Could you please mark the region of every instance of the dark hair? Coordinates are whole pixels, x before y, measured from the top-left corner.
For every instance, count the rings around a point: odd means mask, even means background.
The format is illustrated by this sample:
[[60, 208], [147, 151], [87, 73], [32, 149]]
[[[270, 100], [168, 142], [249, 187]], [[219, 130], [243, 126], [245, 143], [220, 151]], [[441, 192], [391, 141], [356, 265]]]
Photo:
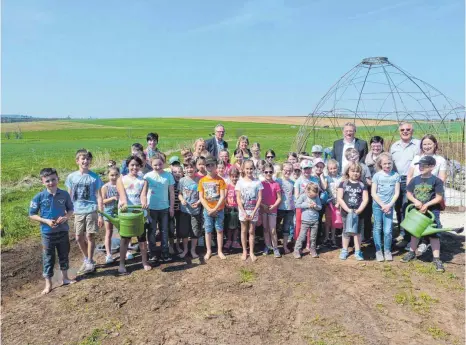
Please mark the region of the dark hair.
[[92, 160], [93, 157], [91, 152], [85, 149], [78, 149], [76, 153], [76, 159], [81, 156], [84, 156], [89, 159]]
[[373, 136], [370, 140], [370, 144], [375, 143], [380, 143], [383, 147], [384, 143], [384, 139], [382, 137], [378, 136]]
[[116, 173], [120, 174], [120, 169], [118, 167], [114, 166], [110, 166], [110, 168], [109, 166], [106, 172], [106, 175], [108, 175], [112, 170], [118, 172]]
[[230, 170], [228, 175], [231, 176], [239, 175], [240, 177], [241, 173], [237, 167], [235, 166], [233, 166]]
[[56, 170], [57, 169], [51, 168], [43, 168], [40, 172], [40, 177], [42, 178], [50, 176], [55, 174], [57, 177], [58, 179], [58, 174]]
[[298, 157], [297, 153], [295, 152], [288, 152], [287, 159], [290, 155], [291, 156], [297, 159]]
[[274, 151], [275, 150], [270, 149], [266, 151], [265, 156], [267, 156], [270, 152], [274, 157], [275, 159], [276, 155]]
[[148, 132], [146, 139], [147, 141], [152, 140], [157, 141], [158, 143], [159, 135], [156, 133], [151, 133], [153, 132], [149, 133]]
[[270, 163], [266, 163], [264, 166], [264, 170], [268, 168], [271, 169], [272, 169], [273, 173], [274, 171], [274, 165]]
[[438, 149], [438, 142], [436, 138], [431, 134], [427, 134], [425, 135], [424, 135], [420, 142], [420, 149], [422, 154], [423, 152], [422, 145], [424, 140], [427, 139], [431, 140], [434, 144], [435, 145], [434, 152], [435, 155]]
[[196, 168], [196, 162], [195, 160], [190, 158], [190, 159], [185, 160], [183, 164], [185, 167], [189, 166], [195, 168]]
[[198, 156], [195, 161], [196, 162], [196, 166], [198, 162], [202, 160], [202, 162], [203, 160], [205, 165], [206, 161], [206, 158], [203, 156]]
[[129, 167], [130, 162], [133, 160], [134, 160], [138, 163], [141, 168], [143, 164], [142, 160], [139, 156], [135, 155], [130, 155], [126, 160], [126, 165]]
[[242, 156], [244, 156], [244, 155], [241, 149], [237, 148], [239, 149], [235, 149], [234, 153], [234, 157], [235, 156], [240, 153], [241, 153]]
[[304, 156], [309, 156], [309, 153], [304, 151], [303, 150], [300, 154]]
[[142, 159], [142, 160], [146, 160], [147, 156], [146, 155], [144, 152], [145, 151], [139, 151], [134, 155], [136, 155]]
[[135, 143], [131, 145], [132, 150], [133, 148], [139, 151], [143, 151], [144, 149], [142, 144], [138, 143]]

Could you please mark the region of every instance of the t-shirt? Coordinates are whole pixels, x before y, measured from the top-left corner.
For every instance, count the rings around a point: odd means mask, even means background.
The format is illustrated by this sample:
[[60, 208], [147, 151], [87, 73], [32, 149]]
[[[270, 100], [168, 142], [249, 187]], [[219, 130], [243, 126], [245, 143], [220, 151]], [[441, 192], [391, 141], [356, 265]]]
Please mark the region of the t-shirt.
[[229, 184], [228, 183], [227, 188], [226, 205], [229, 207], [233, 207], [237, 208], [238, 206], [236, 196], [235, 187], [233, 184]]
[[[67, 212], [73, 211], [73, 204], [70, 196], [66, 190], [57, 189], [55, 195], [51, 194], [46, 188], [44, 190], [35, 195], [30, 204], [29, 211], [30, 216], [39, 214], [40, 217], [46, 219], [56, 219], [60, 217], [65, 216]], [[40, 225], [40, 229], [42, 234], [60, 232], [69, 230], [68, 222], [64, 222], [53, 228], [46, 224], [42, 223]]]
[[[444, 195], [444, 185], [442, 180], [437, 177], [432, 175], [432, 176], [428, 178], [424, 178], [420, 175], [413, 178], [410, 182], [407, 187], [407, 191], [412, 193], [415, 198], [423, 203], [433, 200], [437, 194]], [[436, 203], [438, 204], [433, 205], [428, 208], [430, 210], [440, 210], [440, 204]]]
[[174, 209], [175, 211], [179, 211], [180, 209], [180, 204], [181, 204], [179, 200], [179, 181], [176, 181], [175, 179], [174, 190], [174, 194], [175, 198], [174, 203]]
[[[370, 170], [367, 166], [366, 164], [359, 162], [359, 166], [360, 164], [362, 169], [361, 173], [360, 180], [366, 183], [366, 179], [371, 179], [372, 177], [371, 171]], [[344, 170], [343, 169], [344, 173], [343, 176], [346, 172], [347, 167], [348, 169], [348, 164]]]
[[148, 182], [148, 189], [147, 196], [149, 203], [149, 208], [153, 210], [161, 210], [166, 209], [170, 207], [169, 192], [169, 186], [173, 186], [175, 183], [175, 181], [172, 174], [164, 171], [160, 173], [153, 171], [144, 175], [144, 179]]
[[[103, 195], [103, 199], [108, 199], [115, 196], [117, 197], [117, 199], [119, 198], [119, 196], [116, 184], [114, 186], [110, 181], [103, 186], [107, 188], [106, 195]], [[116, 200], [114, 200], [106, 204], [104, 204], [104, 211], [107, 213], [113, 213], [117, 206], [118, 202], [118, 200]]]
[[295, 208], [294, 197], [294, 181], [281, 178], [280, 177], [277, 181], [281, 188], [281, 201], [279, 205], [278, 209], [283, 210], [294, 210]]
[[[441, 156], [437, 155], [432, 155], [432, 157], [436, 160], [436, 164], [435, 167], [432, 172], [432, 175], [438, 177], [440, 171], [446, 171], [447, 169], [447, 164], [445, 158]], [[414, 167], [414, 171], [413, 176], [417, 176], [422, 174], [421, 173], [419, 169], [419, 164], [415, 165], [415, 163], [419, 162], [420, 158], [424, 156], [416, 155], [413, 159], [411, 163], [410, 167]]]
[[235, 187], [235, 191], [240, 191], [241, 200], [243, 205], [244, 210], [248, 211], [252, 211], [256, 207], [259, 191], [263, 189], [262, 183], [257, 179], [250, 180], [246, 181], [246, 180], [242, 178], [237, 183]]
[[[367, 190], [367, 186], [363, 182], [358, 182], [354, 183], [349, 181], [340, 182], [339, 188], [343, 188], [343, 200], [349, 208], [355, 210], [359, 208], [362, 202], [363, 196], [363, 190]], [[346, 211], [342, 209], [342, 214], [347, 215]]]
[[[204, 198], [207, 202], [209, 208], [216, 208], [217, 204], [220, 199], [220, 193], [222, 190], [226, 190], [226, 183], [222, 178], [218, 176], [212, 177], [208, 175], [200, 179], [198, 187], [199, 192], [203, 194]], [[224, 202], [219, 206], [218, 210], [222, 210], [224, 207]]]
[[327, 181], [327, 192], [329, 197], [328, 201], [330, 201], [335, 205], [337, 201], [337, 190], [342, 178], [341, 174], [334, 177], [327, 175], [325, 177]]
[[294, 186], [294, 188], [298, 190], [299, 195], [303, 194], [305, 191], [306, 186], [310, 183], [314, 183], [320, 186], [320, 182], [319, 178], [315, 176], [311, 176], [308, 178], [304, 177], [304, 175], [302, 175], [295, 181]]
[[180, 203], [180, 207], [182, 212], [193, 215], [199, 215], [201, 208], [200, 204], [197, 208], [192, 208], [191, 204], [199, 201], [199, 194], [198, 190], [199, 178], [195, 177], [193, 178], [186, 176], [181, 178], [178, 184], [179, 191], [185, 200], [187, 204], [186, 206]]
[[87, 173], [81, 173], [79, 170], [68, 175], [65, 184], [71, 191], [70, 195], [73, 202], [75, 214], [83, 214], [95, 212], [98, 208], [97, 199], [97, 193], [103, 185], [103, 182], [97, 174], [91, 171]]
[[141, 196], [142, 190], [144, 186], [144, 180], [142, 176], [133, 177], [129, 175], [124, 175], [126, 176], [122, 176], [122, 182], [126, 193], [127, 199], [127, 206], [134, 205], [141, 205]]
[[377, 185], [377, 189], [376, 193], [384, 204], [387, 204], [391, 202], [393, 197], [395, 193], [395, 185], [400, 182], [400, 175], [396, 172], [392, 171], [388, 174], [383, 171], [378, 171], [373, 177], [373, 183]]
[[266, 181], [262, 181], [263, 188], [262, 195], [262, 203], [268, 206], [272, 206], [277, 200], [277, 193], [280, 193], [281, 191], [280, 185], [275, 181], [270, 182]]

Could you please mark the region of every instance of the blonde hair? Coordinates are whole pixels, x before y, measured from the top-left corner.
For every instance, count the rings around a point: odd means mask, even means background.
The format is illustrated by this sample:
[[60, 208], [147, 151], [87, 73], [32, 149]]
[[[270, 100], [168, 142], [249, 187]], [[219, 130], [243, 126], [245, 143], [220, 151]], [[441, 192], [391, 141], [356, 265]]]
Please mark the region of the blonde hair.
[[308, 192], [318, 193], [319, 190], [319, 186], [315, 183], [310, 183], [306, 185], [305, 190]]
[[245, 168], [246, 164], [251, 164], [254, 169], [254, 162], [252, 160], [248, 159], [245, 160], [244, 159], [241, 165], [241, 176], [244, 177], [245, 177]]
[[236, 146], [236, 149], [238, 149], [240, 144], [240, 142], [245, 141], [246, 141], [248, 146], [249, 146], [249, 141], [247, 136], [243, 135], [241, 135], [238, 139]]
[[346, 149], [344, 153], [346, 159], [348, 160], [352, 155], [353, 154], [357, 154], [359, 157], [359, 153], [355, 148], [351, 148], [351, 147], [347, 149]]
[[376, 170], [378, 171], [382, 170], [382, 158], [385, 158], [389, 160], [391, 164], [391, 168], [393, 169], [393, 159], [391, 154], [387, 152], [383, 152], [377, 157], [376, 162]]
[[349, 171], [352, 170], [361, 173], [362, 171], [362, 166], [357, 162], [350, 162], [345, 169], [344, 176], [346, 180], [349, 180]]
[[205, 145], [205, 140], [203, 138], [199, 138], [197, 139], [196, 139], [193, 146], [193, 150], [196, 151], [196, 146], [197, 146], [199, 142], [204, 142]]
[[192, 152], [191, 148], [183, 147], [185, 148], [181, 149], [181, 152], [180, 152], [183, 157], [187, 155], [189, 153], [193, 154], [192, 153]]

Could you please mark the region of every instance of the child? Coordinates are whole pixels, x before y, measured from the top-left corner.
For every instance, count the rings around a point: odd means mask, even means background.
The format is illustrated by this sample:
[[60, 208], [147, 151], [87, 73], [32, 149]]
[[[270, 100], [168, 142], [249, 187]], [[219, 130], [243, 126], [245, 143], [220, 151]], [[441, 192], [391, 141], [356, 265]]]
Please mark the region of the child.
[[153, 157], [151, 163], [154, 170], [143, 177], [148, 182], [144, 186], [143, 195], [147, 196], [148, 200], [152, 227], [149, 231], [149, 249], [152, 260], [154, 260], [155, 256], [156, 239], [155, 237], [157, 226], [162, 235], [162, 252], [161, 257], [162, 261], [170, 261], [168, 236], [169, 226], [168, 222], [170, 218], [174, 217], [174, 210], [175, 196], [174, 187], [175, 181], [173, 175], [163, 170], [165, 162], [164, 157], [158, 153]]
[[283, 219], [283, 224], [282, 228], [283, 234], [283, 246], [285, 254], [291, 253], [288, 247], [288, 240], [293, 226], [294, 210], [295, 210], [294, 199], [293, 192], [294, 194], [294, 182], [290, 179], [293, 169], [292, 164], [286, 162], [283, 166], [283, 177], [276, 180], [280, 184], [281, 196], [281, 201], [278, 207], [277, 224], [280, 224]]
[[[135, 143], [131, 145], [131, 155], [135, 155], [139, 153], [143, 153], [144, 151], [143, 145], [142, 145], [139, 143]], [[128, 174], [128, 169], [126, 165], [126, 160], [123, 160], [120, 169], [120, 173], [121, 175], [125, 175]]]
[[170, 166], [169, 167], [164, 169], [164, 171], [171, 172], [173, 173], [174, 169], [178, 167], [181, 168], [181, 164], [180, 160], [178, 156], [172, 156], [171, 158], [170, 156], [169, 162], [168, 160]]
[[222, 251], [223, 245], [224, 211], [224, 204], [226, 188], [226, 184], [224, 180], [217, 175], [217, 160], [210, 156], [206, 161], [207, 176], [200, 179], [198, 188], [199, 192], [199, 197], [204, 208], [203, 212], [204, 226], [206, 234], [206, 239], [205, 241], [207, 249], [204, 259], [207, 260], [212, 256], [212, 232], [214, 231], [214, 227], [217, 232], [218, 250], [218, 255], [220, 259], [226, 259], [226, 258]]
[[236, 149], [234, 152], [234, 166], [241, 172], [243, 160], [243, 151], [242, 153], [241, 149]]
[[145, 154], [148, 160], [150, 161], [155, 154], [160, 151], [157, 148], [158, 141], [160, 136], [156, 133], [148, 133], [147, 137], [146, 138], [147, 143], [147, 147], [144, 151]]
[[[339, 185], [341, 181], [341, 175], [339, 175], [338, 163], [335, 159], [330, 159], [327, 163], [327, 170], [328, 174], [326, 178], [327, 183], [328, 203], [332, 203], [335, 208], [339, 207], [337, 199], [337, 190]], [[324, 245], [329, 245], [330, 242], [332, 248], [337, 248], [336, 240], [335, 236], [336, 230], [332, 225], [332, 215], [328, 206], [325, 214], [326, 217]], [[331, 241], [329, 238], [331, 232]]]
[[296, 152], [289, 152], [287, 158], [287, 162], [293, 165], [294, 164], [298, 162], [298, 156]]
[[[327, 181], [324, 174], [325, 163], [322, 159], [318, 157], [314, 157], [313, 164], [314, 168], [313, 169], [313, 174], [319, 181], [319, 193], [321, 193], [321, 200], [322, 208], [319, 213], [318, 237], [319, 243], [324, 235], [323, 217], [326, 209], [325, 205], [326, 201], [322, 196], [322, 193], [326, 195], [326, 191], [328, 186]], [[314, 146], [319, 146], [318, 144]]]
[[[127, 158], [128, 174], [119, 178], [117, 182], [117, 188], [119, 196], [119, 202], [120, 208], [124, 210], [129, 204], [129, 206], [133, 205], [142, 206], [143, 210], [147, 208], [147, 197], [143, 190], [146, 188], [147, 183], [139, 173], [143, 162], [138, 155], [134, 155]], [[118, 272], [121, 275], [128, 274], [125, 266], [125, 260], [127, 257], [127, 251], [131, 238], [122, 236], [120, 234], [120, 262]], [[145, 230], [142, 235], [138, 237], [138, 241], [142, 259], [143, 268], [147, 271], [152, 269], [148, 262], [147, 252], [146, 235]]]
[[[393, 163], [391, 154], [387, 153], [381, 153], [376, 161], [376, 164], [378, 172], [374, 174], [372, 182], [371, 191], [373, 202], [372, 206], [374, 218], [373, 238], [376, 249], [376, 260], [380, 262], [393, 260], [391, 252], [393, 215], [393, 206], [398, 198], [400, 190], [400, 178], [399, 174], [393, 171]], [[383, 227], [384, 239], [383, 246], [384, 250], [382, 253], [382, 242], [381, 235]]]
[[68, 285], [77, 282], [68, 278], [70, 244], [69, 239], [69, 228], [68, 221], [73, 213], [73, 205], [69, 193], [58, 188], [58, 183], [59, 179], [56, 170], [52, 168], [45, 168], [40, 171], [41, 183], [47, 188], [35, 195], [30, 204], [29, 213], [30, 219], [41, 223], [40, 229], [43, 247], [43, 276], [45, 279], [45, 287], [41, 295], [48, 294], [52, 289], [52, 284], [53, 270], [55, 263], [55, 250], [58, 255], [60, 269], [62, 274], [62, 285]]
[[200, 179], [206, 176], [207, 175], [206, 164], [206, 159], [203, 157], [201, 156], [196, 158], [196, 170], [197, 168], [196, 177], [198, 177]]
[[[120, 175], [118, 167], [110, 167], [107, 172], [107, 174], [109, 181], [103, 186], [101, 191], [102, 193], [104, 208], [104, 212], [112, 216], [112, 217], [116, 217], [117, 213], [119, 196], [117, 188], [117, 181]], [[111, 251], [111, 242], [113, 234], [113, 224], [106, 218], [104, 218], [105, 228], [106, 231], [105, 236], [105, 244], [106, 254], [105, 263], [110, 264], [114, 262]]]
[[224, 247], [226, 249], [234, 248], [235, 249], [240, 249], [241, 246], [238, 241], [239, 227], [239, 223], [238, 204], [236, 198], [235, 187], [240, 177], [240, 172], [235, 166], [230, 170], [229, 177], [229, 181], [227, 185], [226, 207], [225, 210], [225, 225], [227, 232], [227, 241]]
[[177, 240], [176, 247], [176, 254], [181, 252], [180, 244], [179, 242], [180, 238], [177, 235], [180, 229], [180, 217], [181, 213], [180, 209], [179, 190], [179, 182], [183, 175], [183, 170], [181, 166], [177, 165], [172, 165], [171, 171], [175, 181], [174, 188], [174, 216], [170, 217], [169, 224], [170, 228], [169, 237], [169, 252], [171, 255], [175, 254], [175, 251], [173, 247], [174, 239], [176, 234]]
[[98, 231], [98, 228], [103, 226], [103, 216], [97, 214], [97, 209], [103, 212], [103, 204], [100, 190], [103, 184], [99, 176], [95, 173], [89, 170], [92, 160], [92, 153], [84, 149], [79, 149], [76, 154], [76, 160], [79, 170], [68, 175], [65, 183], [74, 205], [74, 223], [76, 234], [76, 240], [83, 255], [84, 259], [83, 263], [77, 274], [83, 274], [95, 271], [95, 262], [93, 258], [95, 246], [95, 235]]
[[179, 190], [179, 194], [178, 197], [181, 203], [180, 208], [181, 212], [180, 217], [180, 225], [177, 233], [177, 237], [182, 239], [183, 243], [183, 252], [179, 255], [183, 259], [188, 253], [188, 237], [191, 237], [191, 255], [193, 259], [197, 259], [196, 249], [198, 237], [202, 235], [201, 204], [198, 191], [199, 178], [195, 176], [196, 164], [194, 160], [188, 159], [185, 164], [186, 176], [180, 179], [178, 186]]
[[228, 150], [224, 149], [222, 149], [219, 153], [219, 160], [223, 162], [225, 166], [225, 175], [228, 176], [229, 176], [230, 168], [231, 170], [232, 166], [230, 163], [230, 158]]
[[[355, 248], [355, 256], [356, 260], [360, 261], [364, 260], [360, 246], [361, 242], [361, 234], [364, 230], [364, 224], [362, 214], [368, 202], [368, 193], [366, 185], [360, 181], [362, 166], [358, 163], [350, 162], [345, 171], [345, 180], [340, 183], [337, 193], [337, 200], [342, 210], [343, 228], [342, 240], [343, 246], [340, 255], [340, 260], [346, 260], [348, 256], [348, 248], [350, 240], [350, 236], [353, 236]], [[356, 235], [351, 235], [347, 233], [346, 224], [346, 218], [351, 213], [355, 213], [358, 217], [358, 229]]]
[[265, 160], [259, 160], [256, 166], [255, 173], [255, 177], [259, 179], [261, 182], [265, 180], [264, 171], [264, 169], [266, 162]]
[[313, 183], [308, 183], [305, 188], [305, 193], [301, 194], [296, 201], [296, 208], [302, 210], [301, 217], [301, 229], [300, 234], [295, 244], [293, 257], [300, 260], [301, 256], [300, 250], [305, 239], [309, 228], [310, 230], [310, 253], [311, 257], [316, 258], [318, 257], [316, 246], [319, 218], [319, 212], [322, 208], [319, 196], [319, 188], [317, 184]]
[[202, 156], [202, 153], [205, 149], [205, 142], [203, 138], [198, 138], [194, 143], [194, 151], [193, 155], [196, 159], [197, 158]]
[[180, 153], [183, 158], [184, 162], [185, 161], [189, 159], [192, 159], [193, 155], [192, 150], [190, 148], [186, 148], [186, 147], [182, 149]]
[[262, 183], [263, 188], [262, 193], [262, 200], [261, 204], [262, 212], [262, 221], [264, 232], [265, 247], [263, 251], [263, 255], [268, 255], [271, 245], [274, 253], [274, 257], [278, 258], [282, 257], [278, 249], [278, 242], [276, 230], [277, 218], [277, 208], [281, 201], [281, 192], [279, 183], [273, 180], [274, 167], [272, 163], [265, 163], [264, 170], [265, 179]]
[[259, 210], [262, 200], [262, 184], [259, 180], [254, 178], [254, 164], [252, 160], [247, 160], [243, 162], [243, 178], [239, 180], [235, 187], [237, 203], [238, 203], [239, 215], [239, 219], [241, 223], [241, 239], [243, 251], [241, 259], [246, 261], [247, 257], [247, 237], [249, 232], [249, 243], [250, 257], [252, 262], [258, 260], [254, 254], [255, 232], [255, 227], [259, 217]]
[[293, 166], [293, 173], [290, 177], [290, 178], [294, 183], [301, 175], [301, 168], [300, 163], [294, 163]]
[[217, 167], [217, 173], [220, 177], [224, 179], [227, 184], [230, 182], [228, 180], [229, 178], [228, 174], [226, 174], [226, 167], [224, 162], [223, 161], [219, 161]]
[[[311, 156], [313, 161], [316, 159], [322, 159], [323, 149], [321, 145], [313, 145], [311, 151]], [[315, 161], [314, 164], [315, 166]]]
[[251, 151], [252, 155], [251, 159], [254, 163], [255, 166], [257, 166], [258, 161], [261, 160], [260, 153], [260, 144], [256, 142], [252, 144]]
[[[407, 199], [422, 213], [426, 213], [429, 209], [434, 215], [437, 228], [441, 228], [440, 218], [440, 204], [443, 199], [444, 191], [444, 185], [441, 179], [433, 175], [432, 172], [435, 168], [436, 164], [436, 160], [431, 156], [422, 156], [418, 162], [419, 168], [421, 175], [415, 176], [410, 182], [407, 187]], [[445, 272], [444, 266], [440, 258], [440, 247], [439, 232], [429, 236], [433, 254], [433, 262], [436, 268], [437, 272]], [[402, 262], [408, 262], [417, 258], [415, 252], [419, 241], [418, 238], [411, 236], [410, 251], [402, 258]]]

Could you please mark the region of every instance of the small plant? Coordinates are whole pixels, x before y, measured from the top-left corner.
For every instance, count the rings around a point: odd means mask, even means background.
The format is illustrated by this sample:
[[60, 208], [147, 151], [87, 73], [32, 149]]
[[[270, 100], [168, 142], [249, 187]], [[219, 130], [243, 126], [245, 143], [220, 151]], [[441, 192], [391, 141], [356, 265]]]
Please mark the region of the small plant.
[[256, 274], [253, 270], [245, 268], [241, 268], [240, 271], [240, 282], [243, 283], [248, 283], [254, 281], [255, 277], [256, 279]]
[[397, 293], [394, 297], [396, 303], [401, 305], [405, 305], [407, 303], [408, 299], [408, 297], [406, 293], [404, 292], [400, 293]]
[[381, 303], [377, 303], [376, 305], [376, 309], [380, 312], [383, 312], [385, 310], [385, 306]]
[[447, 338], [449, 334], [436, 326], [429, 326], [428, 328], [427, 326], [427, 331], [434, 339], [439, 340], [443, 340]]

